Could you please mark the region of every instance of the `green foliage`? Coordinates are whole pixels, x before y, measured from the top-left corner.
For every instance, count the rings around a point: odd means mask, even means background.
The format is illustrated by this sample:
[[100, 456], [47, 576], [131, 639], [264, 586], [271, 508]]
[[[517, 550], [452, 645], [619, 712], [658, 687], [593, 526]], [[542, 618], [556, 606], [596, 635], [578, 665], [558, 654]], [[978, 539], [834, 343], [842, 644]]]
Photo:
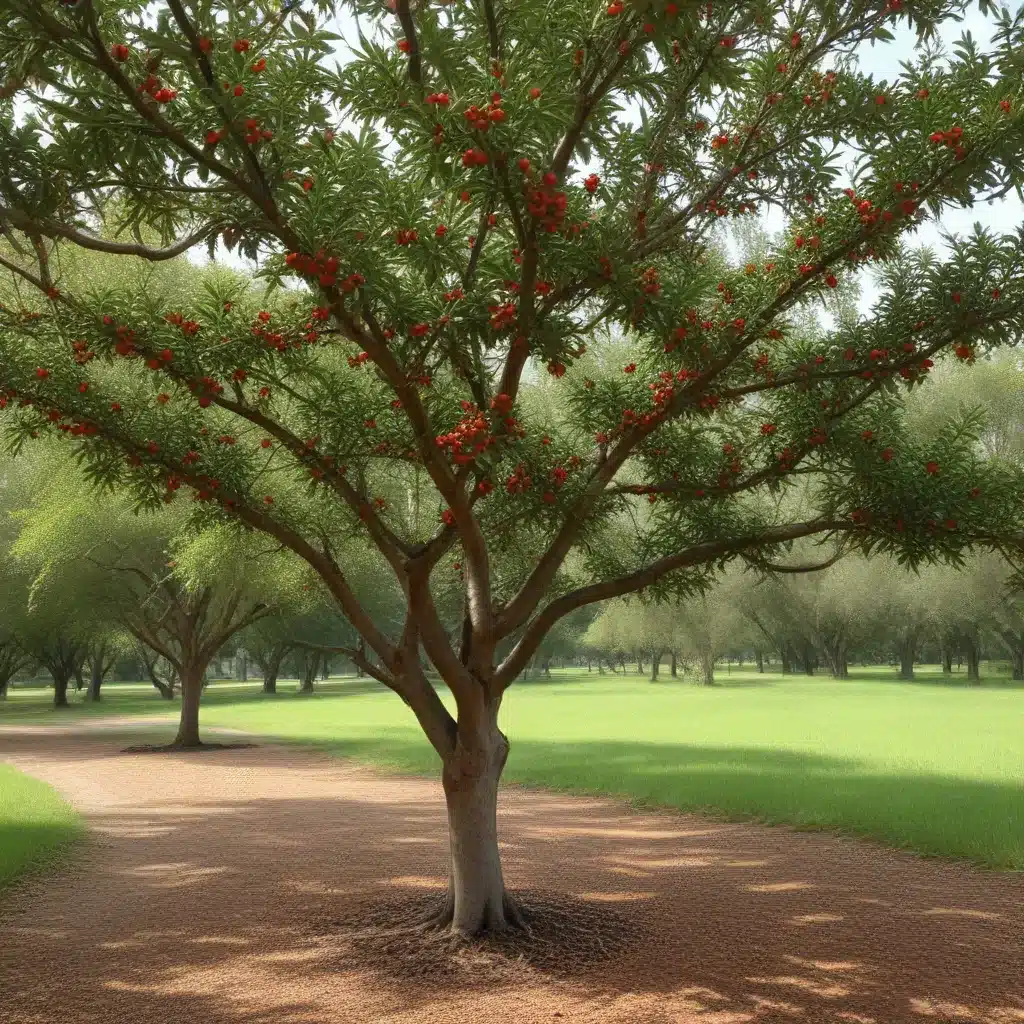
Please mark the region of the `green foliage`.
[[[966, 36], [947, 54], [932, 42], [936, 27], [968, 9], [961, 0], [883, 6], [873, 1], [682, 5], [636, 0], [615, 17], [593, 1], [420, 5], [405, 19], [363, 0], [337, 5], [357, 20], [359, 45], [345, 54], [326, 5], [107, 2], [63, 5], [0, 0], [0, 224], [4, 229], [0, 379], [12, 449], [53, 435], [80, 460], [86, 478], [201, 534], [175, 551], [182, 574], [244, 566], [254, 530], [306, 562], [385, 670], [399, 676], [418, 660], [399, 657], [411, 642], [466, 696], [476, 680], [501, 691], [531, 659], [558, 618], [594, 602], [643, 590], [652, 598], [700, 600], [731, 560], [762, 566], [802, 537], [824, 536], [909, 566], [960, 561], [977, 545], [1017, 550], [1024, 527], [1021, 470], [1003, 450], [978, 444], [996, 429], [968, 413], [930, 432], [905, 407], [941, 366], [969, 364], [1019, 340], [1024, 322], [1024, 229], [951, 239], [948, 259], [909, 245], [916, 227], [953, 208], [1021, 189], [1024, 163], [1024, 15], [994, 11], [990, 53]], [[905, 21], [923, 43], [892, 80], [859, 73], [851, 55]], [[735, 265], [722, 251], [719, 224], [742, 224], [768, 205], [782, 209], [787, 228]], [[256, 280], [182, 263], [180, 254], [202, 244], [236, 250], [257, 264]], [[869, 317], [855, 317], [850, 300], [864, 263], [877, 267], [883, 291]], [[352, 580], [388, 574], [384, 617]], [[283, 562], [284, 588], [311, 585], [294, 562]], [[852, 189], [840, 190], [841, 154], [854, 155]], [[819, 306], [837, 313], [834, 329], [816, 326]]]

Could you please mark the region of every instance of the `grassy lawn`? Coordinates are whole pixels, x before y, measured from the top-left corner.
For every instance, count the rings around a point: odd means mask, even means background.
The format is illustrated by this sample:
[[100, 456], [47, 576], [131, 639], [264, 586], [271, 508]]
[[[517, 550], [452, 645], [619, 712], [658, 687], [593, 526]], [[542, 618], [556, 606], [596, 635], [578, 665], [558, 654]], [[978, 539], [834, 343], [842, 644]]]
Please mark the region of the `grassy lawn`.
[[41, 869], [64, 853], [68, 846], [84, 834], [79, 817], [50, 786], [15, 770], [12, 766], [0, 762], [0, 892], [18, 876], [30, 871]]
[[[977, 688], [942, 680], [937, 670], [925, 671], [917, 684], [898, 683], [889, 669], [855, 670], [851, 681], [784, 677], [737, 670], [720, 672], [721, 687], [705, 688], [666, 678], [654, 685], [639, 677], [557, 672], [551, 682], [517, 684], [511, 688], [502, 711], [502, 725], [513, 743], [505, 780], [574, 792], [616, 794], [641, 804], [716, 811], [724, 814], [860, 834], [922, 853], [960, 857], [996, 867], [1024, 869], [1024, 687], [999, 678]], [[436, 774], [439, 765], [407, 708], [376, 683], [348, 679], [322, 684], [317, 694], [297, 699], [288, 683], [276, 697], [263, 696], [254, 684], [212, 684], [204, 699], [203, 724], [240, 729], [315, 746], [406, 772]], [[50, 721], [94, 714], [174, 712], [150, 687], [110, 686], [99, 710], [81, 705], [60, 713], [46, 710], [44, 691], [16, 693], [0, 710], [0, 720]]]

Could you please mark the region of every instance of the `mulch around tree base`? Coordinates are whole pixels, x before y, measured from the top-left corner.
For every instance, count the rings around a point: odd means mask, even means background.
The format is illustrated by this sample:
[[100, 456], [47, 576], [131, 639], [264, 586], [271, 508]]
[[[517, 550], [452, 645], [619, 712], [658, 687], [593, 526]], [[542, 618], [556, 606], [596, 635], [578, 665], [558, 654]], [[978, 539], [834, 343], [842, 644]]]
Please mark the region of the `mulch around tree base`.
[[86, 816], [94, 836], [71, 869], [30, 881], [0, 897], [0, 1020], [5, 1024], [168, 1024], [194, 1020], [209, 1024], [442, 1024], [570, 1021], [591, 1024], [762, 1024], [1011, 1024], [1024, 1021], [1024, 876], [915, 857], [856, 840], [669, 813], [638, 813], [613, 800], [576, 798], [509, 788], [501, 795], [500, 824], [506, 880], [534, 931], [470, 944], [409, 928], [442, 899], [448, 879], [443, 793], [437, 781], [394, 777], [312, 752], [274, 746], [212, 750], [200, 758], [124, 752], [109, 732], [0, 726], [0, 756], [57, 786]]

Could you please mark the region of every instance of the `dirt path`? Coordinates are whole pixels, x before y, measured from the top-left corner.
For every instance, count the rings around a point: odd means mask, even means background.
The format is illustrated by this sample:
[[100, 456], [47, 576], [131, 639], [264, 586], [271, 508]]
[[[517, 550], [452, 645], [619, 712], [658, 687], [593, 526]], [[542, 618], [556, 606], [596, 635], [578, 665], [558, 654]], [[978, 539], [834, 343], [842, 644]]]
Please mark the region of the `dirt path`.
[[509, 884], [547, 889], [645, 927], [603, 963], [583, 962], [570, 951], [560, 963], [529, 964], [473, 985], [458, 970], [415, 980], [400, 955], [388, 955], [349, 927], [353, 907], [417, 900], [445, 885], [446, 839], [440, 786], [432, 781], [388, 777], [313, 753], [273, 746], [182, 755], [124, 754], [125, 739], [106, 730], [89, 735], [0, 728], [0, 756], [55, 785], [87, 815], [95, 839], [75, 869], [23, 887], [0, 906], [0, 1020], [5, 1024], [195, 1024], [361, 1022], [435, 1024], [552, 1021], [629, 1024], [787, 1022], [875, 1024], [1024, 1021], [1024, 877], [928, 861], [839, 838], [665, 814], [636, 814], [616, 803], [506, 790], [501, 822]]

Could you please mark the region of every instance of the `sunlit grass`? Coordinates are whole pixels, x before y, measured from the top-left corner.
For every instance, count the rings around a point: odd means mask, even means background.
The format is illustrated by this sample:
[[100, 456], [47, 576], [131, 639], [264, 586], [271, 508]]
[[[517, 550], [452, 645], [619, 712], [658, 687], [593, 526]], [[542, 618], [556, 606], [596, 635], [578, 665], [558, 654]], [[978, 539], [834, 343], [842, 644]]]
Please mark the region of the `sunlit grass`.
[[0, 892], [17, 877], [27, 872], [41, 869], [60, 857], [83, 833], [81, 821], [72, 808], [47, 784], [15, 770], [11, 765], [0, 763]]
[[[506, 696], [500, 722], [513, 743], [505, 780], [583, 793], [611, 793], [639, 802], [860, 834], [924, 853], [961, 857], [993, 866], [1024, 869], [1024, 688], [1000, 678], [980, 687], [942, 681], [937, 669], [926, 670], [915, 684], [898, 683], [890, 670], [872, 668], [847, 681], [720, 671], [721, 686], [706, 689], [666, 677], [653, 684], [638, 676], [556, 673], [552, 682], [515, 684]], [[323, 684], [313, 696], [297, 697], [290, 683], [276, 697], [259, 694], [258, 684], [212, 684], [204, 697], [203, 724], [243, 730], [316, 746], [406, 772], [436, 775], [440, 765], [408, 709], [392, 694], [370, 681], [350, 679]], [[101, 710], [106, 713], [177, 712], [149, 688], [110, 687]], [[97, 712], [81, 707], [47, 714], [40, 696], [17, 695], [0, 714], [31, 721], [67, 720]]]

